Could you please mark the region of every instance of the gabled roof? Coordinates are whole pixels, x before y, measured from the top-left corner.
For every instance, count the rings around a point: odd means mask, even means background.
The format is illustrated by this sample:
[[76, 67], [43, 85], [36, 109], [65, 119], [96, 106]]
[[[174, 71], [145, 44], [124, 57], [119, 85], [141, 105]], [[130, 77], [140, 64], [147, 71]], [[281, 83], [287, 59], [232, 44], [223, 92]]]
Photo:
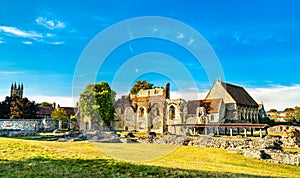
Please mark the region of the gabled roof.
[[53, 107], [47, 106], [40, 106], [39, 108], [38, 106], [37, 115], [51, 115], [54, 110]]
[[188, 109], [188, 114], [196, 114], [196, 111], [198, 107], [205, 107], [208, 114], [213, 113], [218, 113], [219, 111], [220, 106], [222, 101], [222, 99], [206, 99], [204, 100], [196, 100], [188, 101], [187, 107]]
[[238, 86], [226, 83], [221, 81], [221, 85], [224, 87], [231, 97], [235, 100], [237, 104], [249, 106], [258, 107], [258, 105], [255, 101], [247, 92], [243, 87]]

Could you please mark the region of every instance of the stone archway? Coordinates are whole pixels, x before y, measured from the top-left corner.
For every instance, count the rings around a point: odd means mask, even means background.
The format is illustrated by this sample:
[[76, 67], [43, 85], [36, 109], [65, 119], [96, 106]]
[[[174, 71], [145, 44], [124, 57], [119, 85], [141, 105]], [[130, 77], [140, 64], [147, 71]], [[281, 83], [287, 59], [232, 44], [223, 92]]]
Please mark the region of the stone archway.
[[137, 129], [141, 131], [147, 132], [148, 130], [148, 124], [149, 126], [148, 120], [148, 116], [146, 107], [140, 106], [142, 107], [138, 107], [137, 112]]
[[131, 107], [127, 107], [125, 110], [124, 125], [125, 129], [127, 127], [128, 130], [134, 130], [135, 128], [135, 114], [132, 108]]

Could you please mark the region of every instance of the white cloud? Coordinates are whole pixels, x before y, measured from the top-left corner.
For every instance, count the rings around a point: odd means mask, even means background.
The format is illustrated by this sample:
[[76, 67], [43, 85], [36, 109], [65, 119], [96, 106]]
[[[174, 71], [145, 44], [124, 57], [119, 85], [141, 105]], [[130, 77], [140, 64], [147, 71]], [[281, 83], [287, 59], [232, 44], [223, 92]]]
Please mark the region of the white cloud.
[[183, 37], [185, 36], [181, 33], [180, 33], [175, 37], [179, 39], [185, 38]]
[[58, 41], [54, 42], [48, 42], [48, 44], [52, 44], [57, 45], [64, 44], [66, 42], [62, 41]]
[[73, 97], [54, 96], [45, 96], [39, 95], [37, 96], [25, 96], [30, 100], [37, 102], [35, 103], [47, 102], [51, 103], [55, 102], [55, 103], [60, 105], [62, 107], [75, 107], [78, 100], [73, 98]]
[[188, 45], [191, 45], [194, 41], [195, 40], [191, 38], [188, 43]]
[[33, 43], [30, 41], [22, 41], [23, 44], [26, 44], [29, 45]]
[[294, 84], [296, 85], [288, 86], [274, 86], [267, 88], [259, 88], [249, 89], [247, 90], [252, 97], [259, 103], [263, 102], [266, 110], [272, 109], [273, 108], [279, 110], [284, 110], [284, 109], [289, 107], [300, 106], [300, 84]]
[[1, 31], [9, 35], [12, 35], [20, 37], [31, 38], [41, 38], [42, 36], [42, 35], [37, 33], [34, 31], [24, 31], [19, 29], [15, 27], [7, 26], [0, 26], [0, 33]]
[[56, 19], [53, 20], [45, 18], [46, 17], [41, 17], [41, 16], [39, 17], [35, 20], [37, 24], [45, 27], [49, 29], [61, 29], [66, 27], [66, 25], [62, 22]]

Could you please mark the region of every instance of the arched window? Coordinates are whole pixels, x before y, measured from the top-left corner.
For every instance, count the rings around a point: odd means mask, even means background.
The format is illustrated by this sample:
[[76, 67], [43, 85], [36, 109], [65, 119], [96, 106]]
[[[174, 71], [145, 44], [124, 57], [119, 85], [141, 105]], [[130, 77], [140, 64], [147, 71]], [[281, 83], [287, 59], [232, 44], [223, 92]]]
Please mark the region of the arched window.
[[144, 111], [146, 110], [142, 107], [140, 107], [139, 110], [139, 116], [142, 117], [144, 116]]
[[169, 118], [170, 120], [174, 120], [175, 118], [175, 108], [172, 104], [169, 109]]

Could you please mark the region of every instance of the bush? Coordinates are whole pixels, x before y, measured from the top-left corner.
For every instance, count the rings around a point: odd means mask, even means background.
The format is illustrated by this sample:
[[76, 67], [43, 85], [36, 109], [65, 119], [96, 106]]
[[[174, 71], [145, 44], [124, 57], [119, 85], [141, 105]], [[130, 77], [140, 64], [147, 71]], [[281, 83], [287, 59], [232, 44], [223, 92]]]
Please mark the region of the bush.
[[271, 118], [267, 117], [265, 118], [259, 118], [259, 123], [263, 124], [267, 124], [271, 126], [274, 126], [275, 125], [275, 121], [270, 119]]

